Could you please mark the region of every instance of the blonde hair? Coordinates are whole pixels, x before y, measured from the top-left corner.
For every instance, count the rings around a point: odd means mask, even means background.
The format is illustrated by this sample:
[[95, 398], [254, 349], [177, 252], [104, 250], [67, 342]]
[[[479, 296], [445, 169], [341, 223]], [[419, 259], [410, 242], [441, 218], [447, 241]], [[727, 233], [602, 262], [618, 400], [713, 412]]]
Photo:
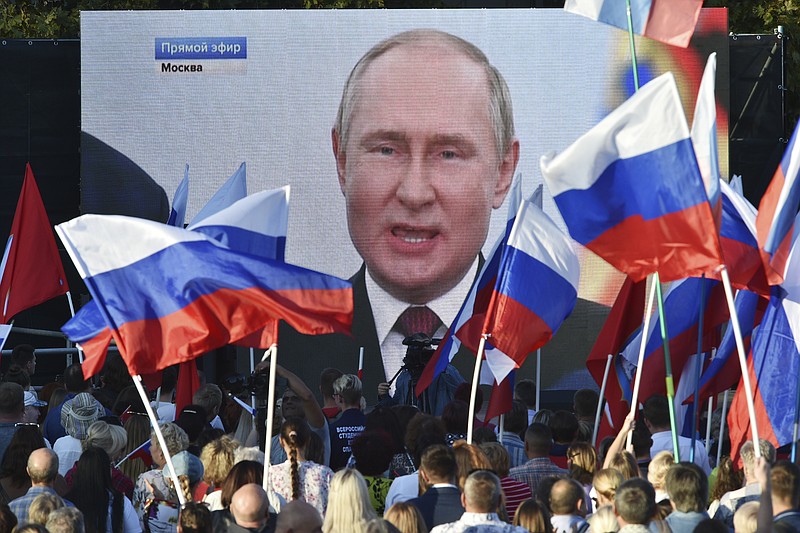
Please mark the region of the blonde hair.
[[[168, 450], [161, 450], [162, 452], [168, 452], [171, 457], [176, 454], [187, 449], [189, 445], [189, 440], [188, 436], [184, 430], [176, 424], [172, 423], [161, 423], [159, 425]], [[155, 432], [151, 432], [151, 439], [155, 447], [159, 445]]]
[[597, 455], [595, 450], [590, 444], [583, 442], [576, 442], [569, 446], [567, 452], [567, 456], [571, 461], [570, 472], [570, 476], [583, 484], [590, 484], [593, 476], [597, 468]]
[[596, 471], [593, 481], [593, 485], [598, 495], [601, 496], [610, 503], [614, 501], [617, 488], [621, 485], [624, 480], [621, 473], [617, 470], [612, 468], [607, 468]]
[[675, 464], [673, 452], [665, 450], [664, 451], [658, 452], [651, 462], [648, 467], [647, 479], [653, 486], [657, 490], [665, 490], [665, 481], [667, 473], [671, 466]]
[[553, 533], [550, 514], [546, 506], [535, 499], [531, 498], [521, 503], [517, 509], [513, 521], [513, 525], [523, 527], [529, 531], [535, 533]]
[[596, 510], [588, 519], [590, 526], [591, 533], [606, 533], [619, 531], [620, 527], [612, 505], [604, 505]]
[[406, 502], [397, 502], [384, 512], [384, 518], [403, 533], [427, 533], [428, 529], [420, 512], [416, 506]]
[[[123, 456], [125, 456], [132, 452], [149, 439], [150, 424], [147, 416], [133, 415], [124, 423], [124, 427], [127, 437], [127, 444], [124, 449]], [[148, 470], [147, 466], [141, 458], [129, 458], [120, 465], [120, 470], [130, 479], [137, 480], [141, 474]]]
[[758, 515], [760, 507], [760, 503], [757, 501], [750, 501], [741, 505], [736, 511], [733, 518], [734, 528], [735, 533], [755, 533], [758, 528]]
[[235, 463], [235, 455], [236, 449], [240, 446], [239, 442], [226, 435], [207, 443], [201, 451], [200, 458], [204, 468], [204, 480], [215, 487], [219, 487]]
[[122, 426], [111, 425], [104, 421], [97, 421], [90, 425], [87, 431], [85, 439], [81, 442], [82, 450], [85, 451], [90, 447], [96, 447], [105, 450], [112, 461], [120, 456], [121, 452], [126, 448], [128, 437], [126, 430]]
[[619, 471], [622, 476], [625, 480], [632, 479], [640, 476], [640, 471], [636, 460], [630, 452], [624, 450], [614, 455], [609, 463], [609, 467]]
[[63, 499], [58, 495], [46, 492], [43, 492], [35, 497], [31, 502], [28, 513], [28, 522], [44, 525], [47, 521], [47, 519], [51, 512], [65, 506]]
[[336, 533], [348, 531], [361, 531], [365, 529], [368, 522], [377, 516], [372, 506], [366, 483], [363, 477], [357, 470], [346, 468], [335, 474], [330, 484], [328, 504], [322, 528], [323, 533]]

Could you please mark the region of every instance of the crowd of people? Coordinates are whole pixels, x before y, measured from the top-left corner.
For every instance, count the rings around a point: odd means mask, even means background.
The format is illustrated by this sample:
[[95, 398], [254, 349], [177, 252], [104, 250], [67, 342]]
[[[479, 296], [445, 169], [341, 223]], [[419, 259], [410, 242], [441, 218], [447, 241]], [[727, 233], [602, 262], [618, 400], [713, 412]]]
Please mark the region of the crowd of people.
[[[319, 383], [310, 385], [279, 365], [277, 374], [285, 381], [269, 446], [270, 465], [265, 483], [265, 441], [252, 417], [214, 383], [202, 383], [191, 403], [177, 410], [173, 401], [178, 369], [164, 370], [159, 394], [152, 400], [166, 448], [161, 447], [120, 357], [110, 354], [96, 387], [84, 379], [80, 365], [67, 366], [62, 380], [33, 391], [29, 379], [35, 368], [33, 349], [23, 346], [15, 350], [12, 365], [0, 385], [0, 532], [296, 532], [387, 532], [418, 533], [503, 532], [570, 533], [734, 531], [738, 533], [800, 531], [800, 467], [779, 457], [769, 442], [747, 442], [734, 455], [741, 468], [726, 454], [718, 466], [710, 463], [705, 445], [682, 437], [677, 444], [680, 462], [675, 459], [666, 397], [648, 397], [637, 420], [628, 416], [617, 434], [594, 446], [591, 440], [598, 394], [588, 389], [576, 392], [572, 410], [534, 410], [535, 387], [526, 379], [517, 384], [512, 408], [497, 425], [476, 418], [472, 444], [467, 443], [469, 385], [459, 388], [438, 417], [408, 405], [366, 407], [360, 378], [333, 368], [322, 370]], [[633, 450], [626, 450], [626, 436], [633, 431]]]

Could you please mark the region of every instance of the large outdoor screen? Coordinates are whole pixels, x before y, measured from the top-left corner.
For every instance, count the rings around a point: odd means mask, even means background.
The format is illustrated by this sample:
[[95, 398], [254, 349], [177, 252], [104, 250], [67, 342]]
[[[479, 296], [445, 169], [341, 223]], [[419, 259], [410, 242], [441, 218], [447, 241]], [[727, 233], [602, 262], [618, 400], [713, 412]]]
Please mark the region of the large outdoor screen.
[[[291, 185], [291, 199], [286, 261], [349, 279], [367, 259], [367, 283], [379, 337], [383, 304], [370, 287], [378, 286], [395, 299], [384, 305], [394, 307], [418, 275], [420, 292], [405, 300], [424, 304], [421, 287], [442, 272], [442, 297], [447, 299], [454, 272], [468, 282], [506, 224], [508, 198], [503, 189], [479, 173], [466, 182], [459, 170], [425, 168], [426, 160], [438, 157], [436, 164], [457, 165], [481, 152], [496, 154], [496, 145], [479, 145], [462, 160], [461, 145], [450, 146], [449, 127], [478, 135], [482, 119], [470, 104], [471, 90], [485, 91], [483, 73], [472, 76], [472, 83], [450, 84], [453, 75], [427, 105], [417, 105], [430, 90], [424, 83], [458, 66], [435, 54], [401, 70], [386, 69], [398, 86], [362, 84], [356, 92], [352, 121], [379, 128], [386, 114], [404, 124], [403, 134], [391, 139], [402, 147], [380, 145], [380, 156], [406, 158], [403, 178], [354, 158], [354, 148], [333, 147], [332, 133], [346, 80], [359, 59], [378, 42], [410, 29], [437, 29], [459, 37], [479, 48], [508, 84], [520, 157], [513, 173], [527, 197], [542, 182], [538, 158], [550, 151], [561, 151], [632, 94], [630, 45], [626, 32], [559, 10], [413, 10], [85, 12], [81, 16], [82, 212], [126, 214], [167, 221], [169, 203], [188, 163], [190, 184], [186, 223], [190, 222], [221, 184], [245, 161], [248, 192]], [[600, 259], [581, 248], [582, 273], [578, 306], [554, 341], [543, 349], [542, 379], [544, 388], [571, 389], [593, 384], [583, 364], [623, 278]], [[636, 50], [641, 84], [668, 70], [675, 73], [689, 123], [706, 57], [718, 51], [718, 127], [722, 175], [727, 173], [727, 34], [725, 10], [704, 10], [691, 46], [684, 50], [637, 37]], [[358, 354], [332, 353], [329, 365], [353, 372]], [[563, 229], [563, 223], [545, 186], [544, 209]], [[441, 129], [433, 146], [416, 142], [436, 126]], [[303, 375], [315, 385], [320, 368], [310, 368]], [[419, 215], [430, 203], [438, 211], [429, 218]], [[369, 256], [383, 245], [392, 249], [376, 258]], [[445, 303], [442, 308], [457, 310], [460, 301]], [[521, 375], [532, 378], [533, 368], [526, 364]], [[468, 247], [482, 240], [482, 254]], [[374, 188], [367, 194], [356, 179]], [[471, 360], [456, 363], [469, 371]], [[465, 268], [453, 263], [465, 255]], [[382, 238], [403, 241], [382, 244]]]

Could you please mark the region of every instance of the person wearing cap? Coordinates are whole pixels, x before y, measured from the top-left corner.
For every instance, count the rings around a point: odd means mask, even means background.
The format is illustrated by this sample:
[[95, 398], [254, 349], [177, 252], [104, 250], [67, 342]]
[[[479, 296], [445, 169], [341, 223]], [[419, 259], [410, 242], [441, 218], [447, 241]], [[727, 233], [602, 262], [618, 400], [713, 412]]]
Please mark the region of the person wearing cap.
[[19, 422], [29, 424], [38, 423], [41, 413], [39, 408], [47, 405], [47, 402], [40, 400], [37, 396], [35, 392], [29, 390], [24, 392], [24, 410], [22, 418]]
[[21, 421], [25, 409], [23, 388], [18, 383], [2, 382], [0, 385], [0, 459], [4, 454], [16, 430], [16, 424]]
[[83, 450], [80, 442], [86, 438], [89, 427], [100, 419], [106, 413], [103, 407], [89, 392], [84, 392], [65, 402], [61, 409], [61, 423], [65, 428], [67, 435], [56, 440], [52, 448], [59, 458], [59, 474], [64, 476], [78, 460]]

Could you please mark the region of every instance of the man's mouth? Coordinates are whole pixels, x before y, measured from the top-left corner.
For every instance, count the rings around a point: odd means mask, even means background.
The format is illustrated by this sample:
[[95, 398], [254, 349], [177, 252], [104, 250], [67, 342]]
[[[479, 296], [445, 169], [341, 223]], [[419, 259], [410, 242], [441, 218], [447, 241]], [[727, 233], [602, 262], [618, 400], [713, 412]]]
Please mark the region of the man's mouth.
[[434, 238], [439, 234], [435, 230], [415, 228], [403, 227], [396, 227], [392, 229], [392, 235], [407, 243], [414, 244], [424, 243]]

